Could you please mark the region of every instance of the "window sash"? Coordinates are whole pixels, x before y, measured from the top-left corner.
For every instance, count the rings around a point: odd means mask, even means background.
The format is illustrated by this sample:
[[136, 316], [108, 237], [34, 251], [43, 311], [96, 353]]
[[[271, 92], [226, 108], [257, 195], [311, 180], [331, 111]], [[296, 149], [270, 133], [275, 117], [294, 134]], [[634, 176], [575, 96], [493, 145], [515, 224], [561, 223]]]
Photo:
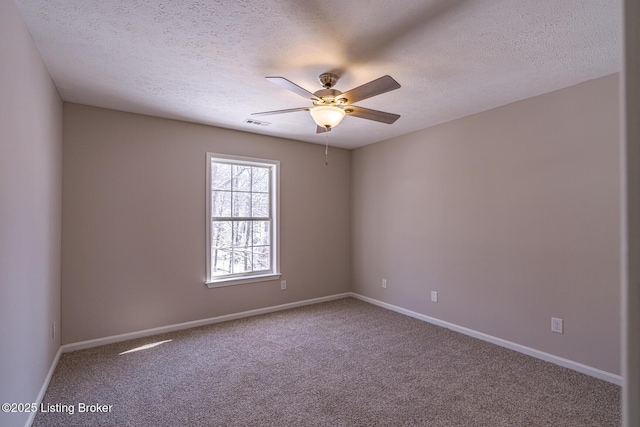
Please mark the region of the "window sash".
[[[231, 223], [230, 238], [226, 245], [218, 246], [214, 246], [214, 242], [210, 243], [211, 252], [210, 255], [211, 260], [210, 275], [212, 279], [242, 276], [246, 276], [272, 273], [274, 269], [273, 238], [273, 221], [266, 219], [242, 219], [232, 218], [232, 219], [220, 221], [212, 218], [212, 223]], [[245, 244], [236, 245], [236, 237], [234, 223], [239, 223], [246, 222], [251, 223], [251, 229], [248, 233], [247, 239]], [[240, 252], [250, 253], [249, 258], [250, 270], [246, 270], [238, 273], [233, 272], [235, 265], [235, 254]], [[214, 270], [219, 267], [214, 261], [214, 252], [217, 257], [219, 251], [228, 253], [228, 268], [229, 272], [219, 274]], [[256, 243], [255, 230], [256, 224], [265, 223], [269, 223], [268, 238], [268, 243]], [[266, 268], [256, 270], [256, 261], [255, 257], [259, 248], [268, 248], [268, 264]]]

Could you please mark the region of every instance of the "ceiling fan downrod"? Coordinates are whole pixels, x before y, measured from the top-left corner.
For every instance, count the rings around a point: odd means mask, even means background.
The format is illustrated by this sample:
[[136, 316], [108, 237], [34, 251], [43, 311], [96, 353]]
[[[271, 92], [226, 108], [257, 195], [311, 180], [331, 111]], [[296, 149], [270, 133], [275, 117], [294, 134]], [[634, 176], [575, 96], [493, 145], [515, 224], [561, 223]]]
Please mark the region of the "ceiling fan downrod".
[[319, 79], [320, 84], [326, 89], [331, 89], [337, 82], [339, 78], [339, 76], [335, 74], [331, 73], [322, 73], [324, 74], [320, 74]]

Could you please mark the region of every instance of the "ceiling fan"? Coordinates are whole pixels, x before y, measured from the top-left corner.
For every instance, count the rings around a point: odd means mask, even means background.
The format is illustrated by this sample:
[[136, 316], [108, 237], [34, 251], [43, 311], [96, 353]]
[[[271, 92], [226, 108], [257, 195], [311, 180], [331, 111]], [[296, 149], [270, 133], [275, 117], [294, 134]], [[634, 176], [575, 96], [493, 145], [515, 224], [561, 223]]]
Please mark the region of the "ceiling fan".
[[402, 87], [391, 77], [386, 75], [343, 93], [332, 88], [337, 83], [339, 76], [332, 73], [324, 73], [319, 76], [319, 82], [324, 88], [312, 93], [283, 77], [266, 77], [266, 79], [278, 85], [312, 101], [314, 106], [254, 113], [251, 115], [269, 115], [303, 111], [309, 111], [317, 126], [317, 133], [329, 132], [333, 127], [337, 126], [346, 115], [389, 124], [394, 123], [401, 115], [369, 109], [353, 105], [353, 103]]

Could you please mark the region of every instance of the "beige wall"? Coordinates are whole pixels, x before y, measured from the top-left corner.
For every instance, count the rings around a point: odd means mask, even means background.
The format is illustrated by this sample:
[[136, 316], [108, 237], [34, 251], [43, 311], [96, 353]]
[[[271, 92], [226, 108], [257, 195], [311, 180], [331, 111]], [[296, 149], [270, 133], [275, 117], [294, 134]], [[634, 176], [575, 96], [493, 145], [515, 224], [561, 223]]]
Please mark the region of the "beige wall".
[[[350, 263], [349, 238], [349, 177], [350, 151], [331, 148], [329, 167], [324, 165], [324, 147], [265, 136], [73, 104], [64, 103], [64, 152], [62, 306], [63, 343], [71, 343], [344, 292], [349, 290]], [[289, 289], [280, 291], [280, 281], [275, 281], [208, 289], [205, 284], [205, 165], [207, 151], [279, 160], [281, 164], [281, 271]]]
[[[34, 402], [42, 386], [59, 346], [59, 338], [52, 338], [52, 325], [55, 320], [60, 326], [60, 257], [62, 137], [62, 103], [14, 1], [0, 1], [0, 402]], [[29, 414], [8, 414], [0, 412], [0, 426], [23, 426]]]
[[[612, 75], [355, 150], [352, 154], [352, 279], [354, 292], [616, 374], [620, 374], [620, 168], [618, 75]], [[565, 333], [561, 335], [550, 332], [551, 316], [565, 319]], [[430, 303], [430, 290], [439, 291], [439, 303]], [[388, 289], [381, 289], [381, 279], [388, 279]]]

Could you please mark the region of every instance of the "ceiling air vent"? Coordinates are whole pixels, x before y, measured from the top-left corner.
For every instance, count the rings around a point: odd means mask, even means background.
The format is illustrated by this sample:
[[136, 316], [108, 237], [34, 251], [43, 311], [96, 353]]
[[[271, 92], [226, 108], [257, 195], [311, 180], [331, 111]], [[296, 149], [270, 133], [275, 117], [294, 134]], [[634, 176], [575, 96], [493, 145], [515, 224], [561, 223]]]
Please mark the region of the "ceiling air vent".
[[271, 123], [248, 118], [244, 120], [244, 123], [260, 126], [267, 126]]

